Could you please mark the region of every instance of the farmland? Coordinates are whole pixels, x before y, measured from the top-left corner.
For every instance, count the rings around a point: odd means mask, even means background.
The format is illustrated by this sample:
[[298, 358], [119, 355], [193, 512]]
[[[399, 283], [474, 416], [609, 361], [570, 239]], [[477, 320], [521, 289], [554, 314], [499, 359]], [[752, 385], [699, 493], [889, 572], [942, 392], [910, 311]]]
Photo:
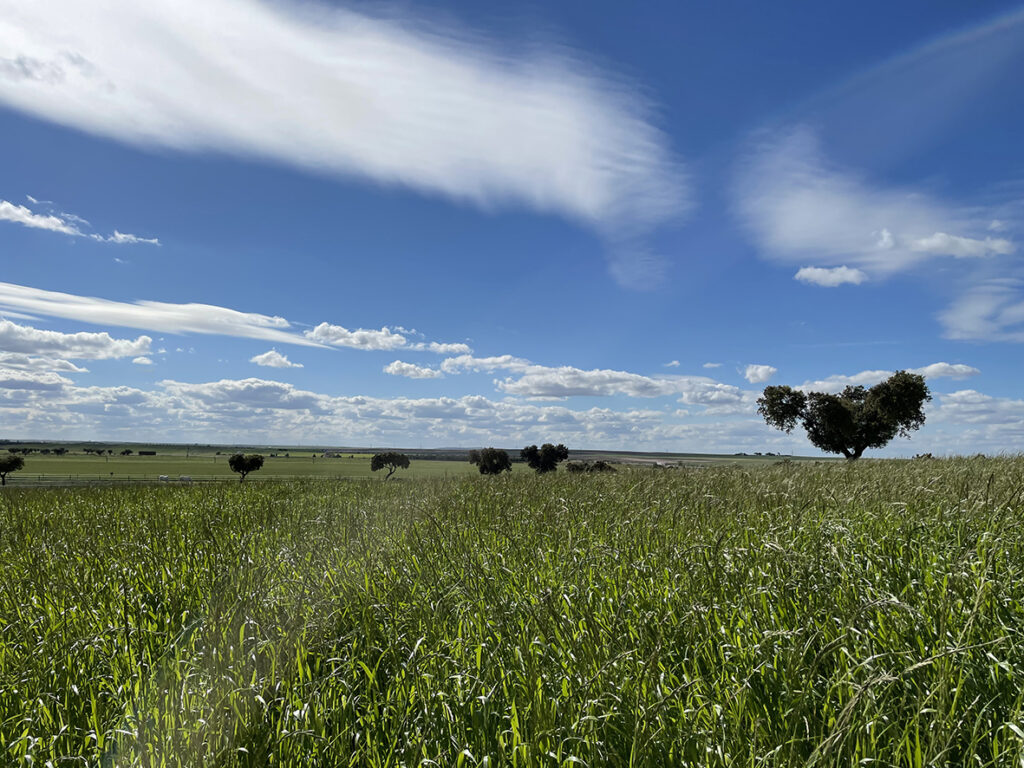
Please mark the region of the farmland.
[[1024, 757], [1024, 459], [966, 459], [720, 466], [666, 471], [627, 467], [610, 476], [534, 475], [435, 477], [404, 482], [303, 480], [170, 487], [142, 484], [116, 488], [6, 489], [0, 496], [0, 751], [10, 765], [272, 766], [573, 766], [1010, 765]]

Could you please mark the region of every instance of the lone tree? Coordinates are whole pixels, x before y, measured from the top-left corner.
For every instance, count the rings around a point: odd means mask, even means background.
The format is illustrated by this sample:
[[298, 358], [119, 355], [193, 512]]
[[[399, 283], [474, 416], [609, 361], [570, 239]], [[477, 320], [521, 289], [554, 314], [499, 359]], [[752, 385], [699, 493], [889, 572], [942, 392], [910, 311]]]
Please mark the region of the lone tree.
[[520, 452], [521, 459], [539, 474], [555, 471], [558, 463], [568, 458], [568, 449], [562, 444], [555, 446], [549, 443], [544, 443], [539, 450], [535, 444], [524, 448]]
[[406, 455], [395, 452], [378, 453], [372, 457], [371, 464], [371, 471], [375, 472], [387, 468], [388, 472], [384, 480], [390, 479], [397, 469], [407, 469], [410, 465], [410, 460]]
[[253, 471], [257, 471], [262, 468], [264, 461], [264, 456], [259, 454], [249, 454], [245, 455], [238, 453], [229, 457], [228, 462], [231, 469], [235, 472], [240, 474], [240, 483], [244, 481], [246, 475]]
[[14, 454], [0, 457], [0, 486], [6, 485], [7, 473], [23, 469], [24, 465], [24, 458]]
[[503, 472], [510, 472], [512, 468], [511, 460], [507, 452], [503, 450], [489, 447], [479, 450], [469, 451], [469, 462], [477, 466], [481, 475], [497, 475]]
[[758, 401], [758, 410], [768, 424], [789, 433], [799, 421], [811, 443], [825, 452], [841, 454], [850, 460], [858, 460], [866, 449], [883, 447], [897, 435], [907, 437], [926, 421], [922, 406], [932, 398], [923, 376], [899, 370], [888, 379], [868, 389], [861, 386], [848, 386], [839, 394], [813, 392], [805, 393], [787, 386], [768, 386]]

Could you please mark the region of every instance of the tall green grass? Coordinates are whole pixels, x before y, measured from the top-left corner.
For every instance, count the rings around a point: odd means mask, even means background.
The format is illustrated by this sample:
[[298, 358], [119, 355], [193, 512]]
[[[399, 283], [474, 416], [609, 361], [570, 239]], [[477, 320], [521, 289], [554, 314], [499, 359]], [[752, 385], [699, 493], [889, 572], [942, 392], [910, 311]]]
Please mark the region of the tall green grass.
[[988, 766], [1019, 765], [1024, 757], [1024, 459], [981, 459], [626, 472], [605, 476], [514, 476], [397, 483], [318, 481], [205, 487], [42, 490], [10, 490], [0, 495], [0, 759], [3, 765], [192, 766]]

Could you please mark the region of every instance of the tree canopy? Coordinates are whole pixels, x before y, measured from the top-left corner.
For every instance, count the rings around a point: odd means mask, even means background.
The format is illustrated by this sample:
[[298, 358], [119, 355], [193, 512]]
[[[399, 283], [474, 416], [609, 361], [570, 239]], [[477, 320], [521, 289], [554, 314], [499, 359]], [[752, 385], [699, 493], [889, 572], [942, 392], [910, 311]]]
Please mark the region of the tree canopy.
[[374, 455], [371, 460], [371, 471], [376, 472], [387, 467], [388, 472], [384, 480], [390, 479], [397, 469], [407, 469], [410, 465], [410, 461], [407, 455], [395, 452], [387, 452]]
[[555, 471], [558, 463], [568, 458], [568, 450], [564, 444], [553, 445], [545, 442], [539, 449], [535, 444], [524, 448], [520, 451], [521, 459], [539, 474]]
[[0, 456], [0, 486], [6, 485], [7, 474], [11, 472], [23, 469], [24, 465], [24, 457], [12, 454], [7, 456]]
[[800, 391], [787, 386], [768, 386], [758, 401], [758, 411], [769, 425], [789, 433], [798, 423], [804, 428], [811, 443], [822, 451], [844, 455], [849, 460], [859, 459], [866, 449], [883, 447], [897, 435], [907, 437], [925, 422], [923, 405], [932, 398], [923, 376], [900, 370], [888, 379], [868, 389], [862, 386], [848, 386], [839, 394]]
[[235, 472], [240, 474], [240, 482], [244, 481], [247, 474], [262, 468], [264, 461], [264, 456], [257, 454], [249, 454], [245, 455], [238, 453], [229, 457], [228, 462], [231, 469]]
[[481, 474], [490, 475], [496, 475], [502, 472], [510, 472], [512, 468], [511, 460], [507, 452], [503, 450], [489, 447], [479, 450], [469, 451], [469, 462], [477, 466]]

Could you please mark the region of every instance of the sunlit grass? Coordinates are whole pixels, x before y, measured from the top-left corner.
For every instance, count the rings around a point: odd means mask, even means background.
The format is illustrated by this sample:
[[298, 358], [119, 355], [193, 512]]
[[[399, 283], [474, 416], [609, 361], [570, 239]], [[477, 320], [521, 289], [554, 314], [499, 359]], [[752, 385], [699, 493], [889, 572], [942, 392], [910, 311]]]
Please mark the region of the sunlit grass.
[[4, 765], [219, 766], [551, 765], [842, 766], [1018, 765], [1022, 756], [1024, 659], [1024, 459], [980, 459], [627, 472], [608, 476], [503, 476], [400, 483], [319, 481], [169, 488], [9, 490], [0, 495], [0, 754]]

